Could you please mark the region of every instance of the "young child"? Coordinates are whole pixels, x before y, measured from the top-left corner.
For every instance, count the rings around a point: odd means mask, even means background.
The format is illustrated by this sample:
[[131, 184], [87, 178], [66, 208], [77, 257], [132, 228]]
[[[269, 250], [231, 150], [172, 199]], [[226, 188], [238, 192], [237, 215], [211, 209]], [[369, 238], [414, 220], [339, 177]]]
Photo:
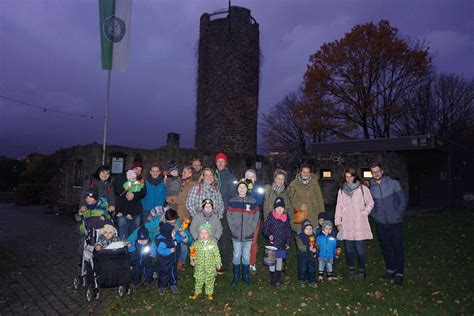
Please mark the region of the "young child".
[[165, 178], [165, 184], [167, 188], [167, 199], [168, 203], [171, 208], [176, 209], [176, 205], [173, 203], [169, 203], [169, 201], [168, 197], [172, 197], [176, 198], [181, 188], [181, 181], [179, 177], [179, 166], [176, 162], [172, 161], [168, 169], [168, 174]]
[[95, 245], [95, 251], [99, 251], [108, 247], [111, 243], [116, 242], [122, 241], [119, 237], [116, 229], [113, 225], [105, 224], [101, 230], [101, 233]]
[[297, 236], [296, 241], [297, 246], [298, 250], [298, 260], [297, 271], [298, 279], [302, 287], [304, 287], [307, 280], [308, 284], [313, 287], [317, 287], [316, 278], [316, 271], [315, 267], [316, 263], [316, 238], [313, 232], [313, 228], [311, 222], [308, 220], [304, 220], [301, 225], [301, 233]]
[[178, 239], [183, 240], [182, 236], [176, 233], [175, 227], [170, 223], [162, 222], [159, 224], [160, 232], [156, 239], [156, 252], [158, 255], [159, 268], [158, 277], [159, 294], [163, 295], [167, 286], [169, 285], [173, 294], [179, 293], [177, 286], [177, 263], [180, 253], [180, 247], [178, 247]]
[[146, 227], [142, 225], [139, 228], [137, 234], [137, 238], [134, 244], [131, 244], [128, 251], [132, 254], [132, 280], [135, 286], [138, 286], [143, 277], [143, 279], [147, 287], [149, 287], [153, 281], [152, 260], [152, 254], [156, 252], [156, 248], [154, 243], [152, 243], [149, 232]]
[[126, 174], [127, 178], [127, 180], [123, 185], [124, 189], [129, 192], [133, 193], [140, 192], [143, 188], [145, 185], [144, 180], [137, 180], [137, 174], [132, 170], [128, 170]]
[[[166, 210], [164, 216], [162, 216], [162, 221], [173, 225], [173, 229], [176, 236], [176, 239], [179, 244], [180, 251], [177, 260], [177, 266], [178, 270], [184, 270], [186, 261], [188, 254], [188, 246], [192, 243], [193, 239], [189, 230], [189, 223], [179, 218], [176, 210], [169, 208], [171, 209]], [[187, 247], [183, 247], [184, 244]]]
[[328, 219], [327, 214], [326, 212], [320, 212], [318, 215], [318, 225], [314, 227], [314, 234], [316, 237], [320, 235], [322, 232], [322, 225], [324, 221], [324, 220]]
[[214, 207], [212, 199], [206, 199], [202, 201], [202, 212], [197, 213], [193, 219], [191, 223], [190, 230], [192, 236], [195, 241], [199, 238], [199, 231], [202, 225], [206, 223], [210, 224], [211, 230], [211, 237], [217, 242], [222, 234], [222, 225], [217, 213], [214, 211]]
[[81, 220], [93, 217], [97, 217], [104, 221], [111, 218], [108, 209], [108, 204], [107, 200], [103, 198], [99, 198], [98, 194], [98, 190], [95, 188], [90, 188], [86, 193], [84, 197], [85, 203], [85, 208], [81, 208], [75, 217], [76, 221], [81, 223], [79, 227], [80, 236], [85, 238], [86, 234], [86, 229]]
[[274, 210], [270, 212], [265, 221], [263, 228], [263, 233], [267, 240], [267, 244], [275, 247], [278, 249], [277, 254], [276, 265], [269, 267], [270, 273], [270, 284], [273, 285], [281, 284], [281, 276], [283, 264], [283, 259], [286, 258], [286, 250], [289, 249], [291, 241], [291, 226], [289, 217], [285, 210], [285, 201], [282, 197], [278, 197], [274, 203]]
[[242, 264], [242, 280], [247, 284], [251, 286], [252, 282], [249, 277], [250, 253], [251, 245], [260, 215], [258, 206], [254, 197], [248, 195], [248, 190], [247, 183], [245, 181], [240, 181], [237, 185], [237, 195], [229, 200], [228, 208], [226, 214], [231, 234], [233, 249], [233, 257], [232, 261], [233, 265], [233, 278], [231, 284], [233, 286], [237, 285], [240, 280], [240, 276], [241, 262]]
[[190, 298], [194, 300], [198, 299], [200, 294], [201, 294], [203, 285], [205, 285], [205, 290], [208, 300], [213, 300], [213, 296], [216, 271], [221, 268], [221, 259], [217, 243], [211, 236], [211, 226], [208, 222], [199, 226], [199, 239], [194, 243], [195, 251], [195, 255], [191, 260], [191, 265], [194, 265], [195, 288], [194, 295]]
[[332, 234], [332, 230], [333, 226], [330, 220], [325, 220], [322, 225], [322, 232], [317, 238], [317, 246], [319, 254], [319, 272], [318, 281], [322, 281], [323, 279], [325, 269], [329, 281], [331, 281], [333, 277], [333, 266], [334, 258], [336, 257], [337, 241], [336, 237]]

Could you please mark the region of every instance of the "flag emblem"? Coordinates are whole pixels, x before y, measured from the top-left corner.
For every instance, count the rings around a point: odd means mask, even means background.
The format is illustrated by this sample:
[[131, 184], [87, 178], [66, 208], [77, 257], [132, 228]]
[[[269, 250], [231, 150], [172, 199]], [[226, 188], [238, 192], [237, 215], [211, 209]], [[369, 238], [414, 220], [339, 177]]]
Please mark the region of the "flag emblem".
[[103, 30], [104, 34], [108, 41], [115, 43], [120, 42], [124, 37], [126, 33], [126, 23], [121, 19], [115, 16], [108, 16], [104, 21], [103, 26]]

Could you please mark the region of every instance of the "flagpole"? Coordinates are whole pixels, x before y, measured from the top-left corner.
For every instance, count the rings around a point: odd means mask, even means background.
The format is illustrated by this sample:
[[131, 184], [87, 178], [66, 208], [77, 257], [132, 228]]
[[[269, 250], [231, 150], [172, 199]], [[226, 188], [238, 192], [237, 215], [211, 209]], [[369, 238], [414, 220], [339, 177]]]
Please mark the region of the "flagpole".
[[108, 72], [107, 77], [107, 89], [106, 94], [105, 109], [104, 122], [103, 143], [102, 166], [103, 165], [105, 164], [106, 146], [107, 133], [108, 113], [109, 103], [110, 93], [111, 75], [111, 71], [109, 68]]

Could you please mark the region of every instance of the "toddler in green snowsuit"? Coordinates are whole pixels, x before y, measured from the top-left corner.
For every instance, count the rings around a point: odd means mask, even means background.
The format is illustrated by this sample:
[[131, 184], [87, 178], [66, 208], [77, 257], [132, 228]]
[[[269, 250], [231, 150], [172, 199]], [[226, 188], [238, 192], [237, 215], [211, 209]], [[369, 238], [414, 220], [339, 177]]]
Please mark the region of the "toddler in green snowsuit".
[[208, 300], [213, 300], [213, 296], [216, 271], [221, 268], [221, 258], [217, 244], [214, 239], [210, 237], [211, 233], [211, 225], [207, 223], [204, 224], [199, 227], [199, 239], [194, 242], [195, 252], [195, 256], [191, 258], [191, 265], [194, 265], [195, 289], [195, 294], [190, 298], [194, 300], [198, 299], [200, 294], [201, 294], [203, 285], [205, 285], [205, 290]]

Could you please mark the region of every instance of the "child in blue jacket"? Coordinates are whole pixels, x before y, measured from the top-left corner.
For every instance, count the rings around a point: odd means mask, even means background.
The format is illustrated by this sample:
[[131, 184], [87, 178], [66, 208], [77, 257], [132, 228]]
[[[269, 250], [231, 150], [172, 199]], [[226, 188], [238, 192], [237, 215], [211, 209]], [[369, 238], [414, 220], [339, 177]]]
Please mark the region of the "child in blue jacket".
[[317, 246], [319, 254], [319, 273], [318, 280], [319, 282], [323, 280], [324, 273], [325, 269], [329, 281], [331, 281], [333, 276], [333, 268], [334, 258], [336, 257], [337, 241], [336, 237], [332, 233], [333, 224], [330, 220], [325, 220], [322, 225], [322, 231], [320, 235], [316, 237], [317, 241]]
[[132, 255], [132, 280], [135, 286], [139, 285], [143, 278], [144, 281], [147, 286], [150, 286], [153, 280], [152, 259], [152, 254], [156, 253], [156, 247], [151, 238], [149, 232], [143, 225], [138, 228], [137, 238], [135, 242], [130, 245], [129, 251]]

